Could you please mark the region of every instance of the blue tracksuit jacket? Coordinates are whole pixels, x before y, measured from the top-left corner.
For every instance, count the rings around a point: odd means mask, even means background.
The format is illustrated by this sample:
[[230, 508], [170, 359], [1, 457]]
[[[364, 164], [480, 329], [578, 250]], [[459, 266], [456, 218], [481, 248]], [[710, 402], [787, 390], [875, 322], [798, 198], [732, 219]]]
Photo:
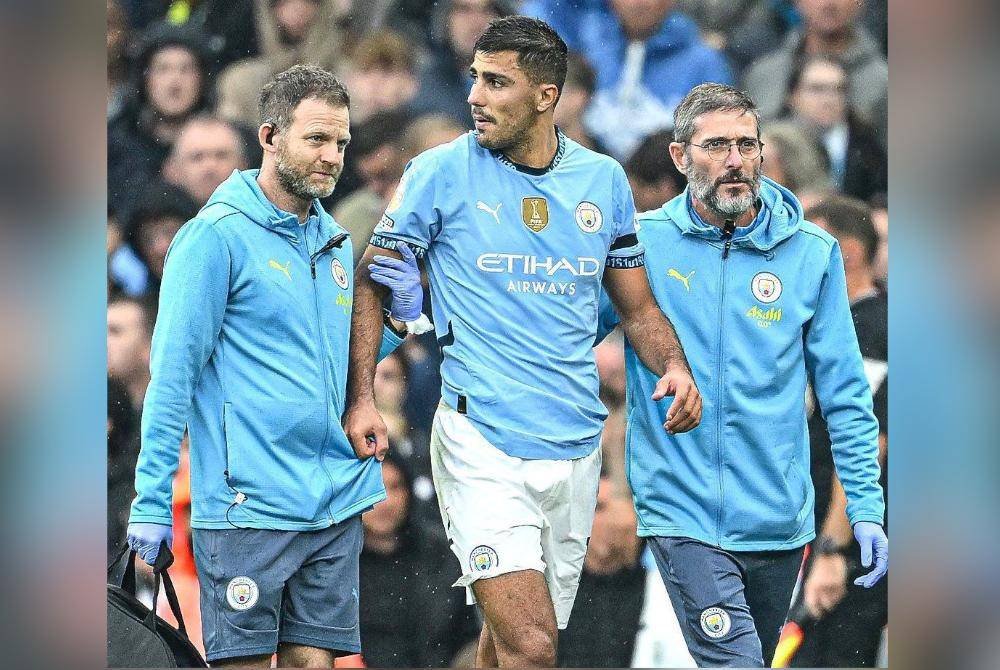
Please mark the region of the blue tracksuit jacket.
[[[655, 403], [650, 398], [658, 378], [641, 363], [626, 340], [627, 402], [627, 471], [638, 515], [640, 536], [686, 536], [736, 552], [796, 548], [814, 538], [814, 502], [805, 403], [807, 381], [812, 383], [829, 428], [837, 471], [847, 493], [849, 521], [883, 522], [884, 508], [877, 458], [878, 427], [849, 308], [842, 257], [837, 240], [802, 218], [802, 208], [793, 194], [771, 180], [762, 177], [760, 213], [750, 227], [737, 229], [727, 254], [722, 230], [703, 222], [694, 213], [686, 190], [661, 208], [641, 215], [638, 236], [646, 250], [646, 268], [654, 296], [677, 330], [705, 403], [701, 425], [688, 433], [669, 435], [662, 426], [671, 397]], [[600, 337], [618, 322], [609, 299], [602, 297]]]
[[[374, 459], [358, 460], [342, 429], [353, 289], [352, 244], [346, 234], [338, 247], [331, 244], [343, 231], [316, 201], [306, 223], [300, 226], [295, 215], [279, 210], [266, 198], [256, 182], [257, 170], [236, 172], [220, 185], [204, 208], [178, 232], [168, 252], [152, 344], [150, 382], [144, 402], [141, 431], [142, 443], [130, 521], [170, 524], [173, 477], [177, 466], [179, 445], [186, 425], [190, 435], [192, 527], [206, 529], [241, 527], [286, 530], [322, 529], [360, 512], [385, 498], [380, 465]], [[383, 356], [401, 342], [388, 330], [383, 337]]]

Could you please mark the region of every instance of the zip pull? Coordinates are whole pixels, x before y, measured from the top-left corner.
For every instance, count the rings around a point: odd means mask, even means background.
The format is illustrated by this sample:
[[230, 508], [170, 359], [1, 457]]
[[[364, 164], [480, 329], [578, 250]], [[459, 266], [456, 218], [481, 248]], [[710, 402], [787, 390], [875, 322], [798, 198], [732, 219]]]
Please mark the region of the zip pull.
[[311, 255], [310, 260], [311, 271], [312, 279], [316, 280], [316, 261], [320, 255], [334, 248], [339, 248], [349, 236], [347, 233], [342, 232], [329, 239], [326, 244], [313, 254]]
[[735, 231], [735, 220], [728, 219], [724, 221], [723, 238], [725, 241], [722, 255], [723, 259], [727, 259], [732, 245], [732, 238]]

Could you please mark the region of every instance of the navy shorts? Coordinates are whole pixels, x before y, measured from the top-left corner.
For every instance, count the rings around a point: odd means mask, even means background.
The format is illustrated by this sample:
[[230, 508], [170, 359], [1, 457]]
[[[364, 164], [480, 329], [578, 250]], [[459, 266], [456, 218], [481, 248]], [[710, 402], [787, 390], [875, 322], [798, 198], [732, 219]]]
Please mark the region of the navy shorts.
[[686, 537], [650, 537], [649, 543], [691, 655], [699, 667], [769, 667], [782, 627], [786, 619], [802, 560], [803, 548], [777, 551], [731, 552]]
[[358, 515], [324, 530], [305, 532], [251, 529], [193, 530], [193, 544], [200, 589], [203, 636], [208, 661], [237, 657], [273, 654], [280, 641], [350, 653], [360, 653], [358, 585], [359, 581], [359, 558], [363, 537], [361, 517]]

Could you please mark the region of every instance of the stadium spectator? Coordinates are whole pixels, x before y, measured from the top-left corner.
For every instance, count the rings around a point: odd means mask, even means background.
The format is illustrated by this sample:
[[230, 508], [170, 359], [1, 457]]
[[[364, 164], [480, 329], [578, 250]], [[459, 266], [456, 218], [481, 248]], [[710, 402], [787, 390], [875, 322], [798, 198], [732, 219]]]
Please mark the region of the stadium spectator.
[[407, 111], [418, 91], [418, 84], [414, 45], [397, 32], [381, 31], [361, 39], [352, 51], [344, 78], [345, 84], [352, 93], [352, 122], [363, 125], [375, 112]]
[[560, 667], [583, 668], [610, 667], [630, 667], [643, 604], [646, 572], [638, 560], [643, 542], [636, 536], [636, 517], [631, 501], [616, 494], [615, 486], [609, 478], [602, 476], [599, 486], [594, 520], [576, 601], [569, 625], [561, 636], [558, 658]]
[[149, 271], [130, 244], [125, 241], [125, 230], [117, 214], [109, 202], [107, 224], [107, 253], [108, 291], [109, 295], [120, 293], [131, 296], [138, 296], [144, 294], [148, 287]]
[[195, 215], [198, 208], [187, 193], [178, 187], [166, 184], [154, 183], [147, 188], [145, 193], [139, 200], [131, 214], [128, 227], [128, 237], [149, 271], [149, 288], [158, 292], [163, 272], [166, 255], [174, 236], [185, 222]]
[[107, 539], [108, 563], [116, 556], [125, 538], [129, 504], [134, 496], [134, 472], [139, 449], [139, 424], [138, 415], [123, 382], [109, 376], [107, 383], [107, 516], [108, 532]]
[[[768, 119], [777, 117], [781, 113], [789, 92], [789, 83], [797, 61], [805, 55], [824, 54], [835, 56], [843, 62], [849, 74], [849, 104], [863, 119], [871, 123], [880, 123], [880, 119], [874, 117], [888, 94], [888, 68], [876, 42], [857, 19], [864, 3], [857, 0], [797, 0], [796, 4], [802, 16], [802, 24], [800, 28], [789, 33], [783, 42], [772, 51], [758, 58], [746, 71], [743, 83], [748, 92], [758, 103], [762, 116]], [[876, 128], [881, 135], [886, 131], [883, 124]]]
[[198, 115], [188, 120], [182, 128], [163, 167], [163, 180], [183, 189], [192, 199], [199, 208], [204, 205], [218, 186], [235, 171], [247, 168], [247, 159], [243, 138], [237, 129], [228, 122], [209, 115]]
[[772, 121], [764, 123], [761, 133], [764, 160], [761, 165], [762, 173], [794, 193], [801, 200], [807, 193], [826, 192], [832, 188], [826, 164], [821, 150], [812, 137], [797, 123], [789, 121]]
[[599, 392], [601, 401], [607, 409], [608, 413], [601, 436], [602, 464], [603, 476], [607, 477], [613, 485], [615, 495], [628, 499], [631, 495], [626, 476], [625, 435], [625, 378], [624, 355], [620, 333], [614, 333], [594, 347], [594, 356], [600, 381]]
[[404, 153], [408, 156], [415, 156], [433, 147], [449, 142], [468, 131], [464, 125], [459, 123], [451, 117], [441, 114], [427, 114], [414, 119], [407, 127], [403, 140]]
[[141, 413], [143, 401], [150, 377], [149, 367], [151, 338], [155, 321], [155, 309], [149, 301], [137, 298], [118, 297], [109, 299], [107, 310], [107, 340], [108, 376], [122, 384], [127, 391], [133, 412]]
[[841, 62], [832, 56], [812, 55], [803, 58], [795, 67], [789, 81], [788, 113], [811, 133], [823, 150], [828, 163], [833, 186], [844, 194], [867, 201], [874, 195], [887, 192], [887, 156], [872, 127], [857, 116], [847, 103], [849, 78]]
[[[843, 264], [836, 240], [804, 220], [795, 195], [760, 174], [759, 116], [753, 101], [734, 87], [706, 83], [694, 88], [676, 110], [671, 157], [690, 184], [684, 193], [642, 218], [636, 234], [647, 251], [645, 268], [660, 309], [673, 315], [696, 379], [715, 380], [705, 398], [705, 429], [677, 436], [663, 431], [663, 407], [654, 400], [657, 381], [632, 350], [632, 334], [626, 340], [626, 372], [628, 383], [629, 479], [635, 498], [641, 536], [647, 536], [690, 652], [699, 666], [769, 667], [787, 611], [806, 544], [814, 537], [813, 496], [809, 482], [805, 390], [810, 381], [826, 419], [858, 546], [877, 562], [857, 580], [870, 589], [888, 570], [888, 541], [883, 531], [884, 505], [878, 465], [878, 424], [871, 410], [871, 395], [848, 306]], [[606, 301], [601, 311], [601, 332], [613, 326], [616, 317]]]
[[395, 190], [409, 156], [404, 155], [401, 142], [408, 120], [406, 112], [398, 110], [377, 113], [355, 128], [351, 145], [354, 171], [360, 181], [360, 186], [338, 200], [333, 212], [335, 220], [349, 232], [355, 242], [354, 261], [358, 261], [366, 248], [366, 244]]
[[297, 63], [315, 64], [333, 71], [338, 68], [344, 55], [348, 37], [344, 24], [352, 3], [333, 0], [254, 0], [254, 11], [260, 47], [260, 55], [234, 63], [223, 70], [217, 80], [218, 116], [242, 125], [256, 128], [258, 124], [258, 99], [261, 88], [273, 76]]
[[637, 212], [644, 212], [658, 208], [684, 190], [687, 180], [675, 167], [669, 153], [669, 146], [673, 139], [672, 131], [661, 130], [653, 133], [642, 140], [640, 144], [625, 163], [624, 167], [632, 190]]
[[107, 118], [109, 122], [115, 119], [122, 110], [129, 91], [129, 74], [128, 51], [129, 29], [127, 18], [118, 0], [107, 0], [107, 29], [106, 38], [107, 60]]
[[872, 220], [879, 237], [879, 243], [874, 270], [877, 283], [884, 288], [888, 285], [889, 255], [888, 247], [889, 239], [889, 225], [888, 202], [887, 196], [875, 196], [870, 204], [872, 208]]
[[108, 198], [115, 208], [126, 215], [145, 185], [157, 177], [173, 143], [186, 120], [209, 104], [205, 62], [204, 35], [169, 25], [153, 25], [143, 37], [135, 62], [132, 94], [121, 114], [108, 126]]
[[360, 562], [361, 643], [364, 660], [369, 667], [445, 667], [462, 646], [478, 636], [478, 627], [473, 611], [466, 607], [460, 592], [450, 588], [453, 580], [447, 567], [449, 550], [446, 544], [423, 533], [420, 526], [411, 521], [412, 484], [409, 471], [397, 457], [389, 456], [381, 463], [387, 498], [363, 515], [364, 541]]
[[514, 13], [515, 5], [509, 0], [441, 0], [436, 6], [432, 15], [430, 55], [421, 69], [419, 90], [423, 93], [413, 101], [415, 115], [438, 113], [449, 116], [466, 128], [473, 127], [468, 100], [470, 84], [468, 67], [472, 64], [475, 41], [491, 20]]
[[258, 52], [257, 32], [252, 17], [254, 7], [253, 0], [143, 0], [133, 3], [132, 25], [141, 30], [150, 23], [161, 21], [197, 29], [208, 36], [207, 45], [211, 53], [211, 72], [216, 73], [230, 63], [255, 56]]
[[[152, 565], [162, 544], [173, 541], [172, 485], [178, 464], [178, 448], [186, 426], [192, 439], [191, 524], [201, 596], [202, 622], [208, 661], [268, 668], [276, 650], [280, 667], [331, 667], [335, 656], [359, 653], [357, 562], [362, 542], [361, 512], [385, 497], [378, 461], [358, 459], [341, 428], [352, 300], [350, 240], [317, 202], [334, 190], [349, 140], [349, 95], [332, 73], [315, 66], [295, 66], [275, 76], [261, 91], [259, 141], [266, 154], [260, 169], [233, 173], [175, 239], [164, 272], [151, 358], [151, 379], [143, 410], [142, 443], [127, 534], [130, 546]], [[421, 308], [419, 273], [413, 258], [400, 266], [407, 276], [394, 290], [393, 312], [406, 321]], [[385, 318], [379, 336], [388, 354], [402, 325]]]
[[671, 126], [673, 108], [693, 86], [705, 81], [729, 83], [733, 78], [723, 56], [703, 42], [693, 21], [675, 8], [675, 0], [605, 0], [581, 3], [579, 8], [559, 0], [537, 0], [528, 4], [524, 11], [550, 21], [571, 49], [585, 55], [596, 71], [597, 90], [585, 120], [586, 125], [598, 140], [617, 158], [623, 161], [648, 133]]
[[567, 72], [565, 81], [554, 116], [555, 123], [567, 136], [584, 146], [600, 153], [608, 153], [602, 144], [590, 134], [584, 125], [583, 120], [596, 90], [596, 74], [586, 59], [578, 53], [570, 52], [567, 58]]
[[[808, 629], [792, 665], [798, 667], [875, 667], [888, 611], [886, 579], [873, 589], [863, 589], [852, 582], [863, 573], [858, 549], [851, 541], [851, 528], [846, 514], [843, 488], [835, 476], [826, 423], [818, 411], [814, 411], [809, 421], [812, 461], [812, 479], [816, 492], [816, 526], [822, 531], [813, 543], [813, 552], [802, 591], [802, 598], [809, 612], [819, 621]], [[886, 295], [877, 286], [874, 270], [878, 247], [878, 235], [872, 221], [872, 210], [862, 201], [838, 195], [805, 212], [807, 217], [836, 238], [841, 245], [847, 284], [847, 292], [860, 350], [865, 359], [865, 368], [874, 398], [874, 410], [880, 426], [879, 439], [883, 487], [887, 486], [888, 408], [888, 303]]]
[[795, 19], [790, 0], [677, 0], [678, 8], [693, 19], [701, 29], [703, 38], [710, 46], [723, 52], [738, 79], [746, 67], [760, 55], [769, 51], [779, 42]]

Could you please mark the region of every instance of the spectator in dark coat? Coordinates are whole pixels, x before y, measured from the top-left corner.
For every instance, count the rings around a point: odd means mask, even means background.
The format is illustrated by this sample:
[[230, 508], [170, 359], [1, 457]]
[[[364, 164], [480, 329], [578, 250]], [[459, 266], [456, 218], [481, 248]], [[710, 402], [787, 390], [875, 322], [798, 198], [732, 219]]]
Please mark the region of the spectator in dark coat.
[[191, 116], [210, 106], [207, 77], [205, 39], [204, 34], [166, 24], [152, 26], [141, 43], [134, 65], [132, 96], [119, 116], [108, 126], [108, 197], [118, 211], [127, 217], [143, 187], [158, 177], [172, 145], [184, 124]]
[[453, 562], [446, 545], [431, 540], [410, 523], [411, 485], [407, 470], [390, 455], [383, 462], [383, 477], [388, 498], [363, 515], [365, 538], [360, 560], [360, 617], [362, 653], [368, 667], [445, 667], [462, 646], [479, 635], [473, 608], [465, 606], [463, 592], [450, 586], [459, 575], [452, 573]]
[[107, 446], [108, 456], [107, 477], [108, 481], [107, 498], [107, 517], [108, 527], [107, 540], [108, 562], [112, 560], [124, 542], [129, 506], [134, 496], [134, 473], [139, 450], [139, 420], [125, 387], [115, 379], [108, 378], [107, 387]]
[[833, 57], [822, 55], [812, 55], [804, 58], [795, 68], [789, 81], [788, 109], [791, 116], [814, 137], [826, 157], [832, 184], [844, 194], [867, 201], [877, 194], [887, 192], [887, 156], [872, 126], [863, 121], [849, 105], [849, 80], [847, 70], [840, 61]]

